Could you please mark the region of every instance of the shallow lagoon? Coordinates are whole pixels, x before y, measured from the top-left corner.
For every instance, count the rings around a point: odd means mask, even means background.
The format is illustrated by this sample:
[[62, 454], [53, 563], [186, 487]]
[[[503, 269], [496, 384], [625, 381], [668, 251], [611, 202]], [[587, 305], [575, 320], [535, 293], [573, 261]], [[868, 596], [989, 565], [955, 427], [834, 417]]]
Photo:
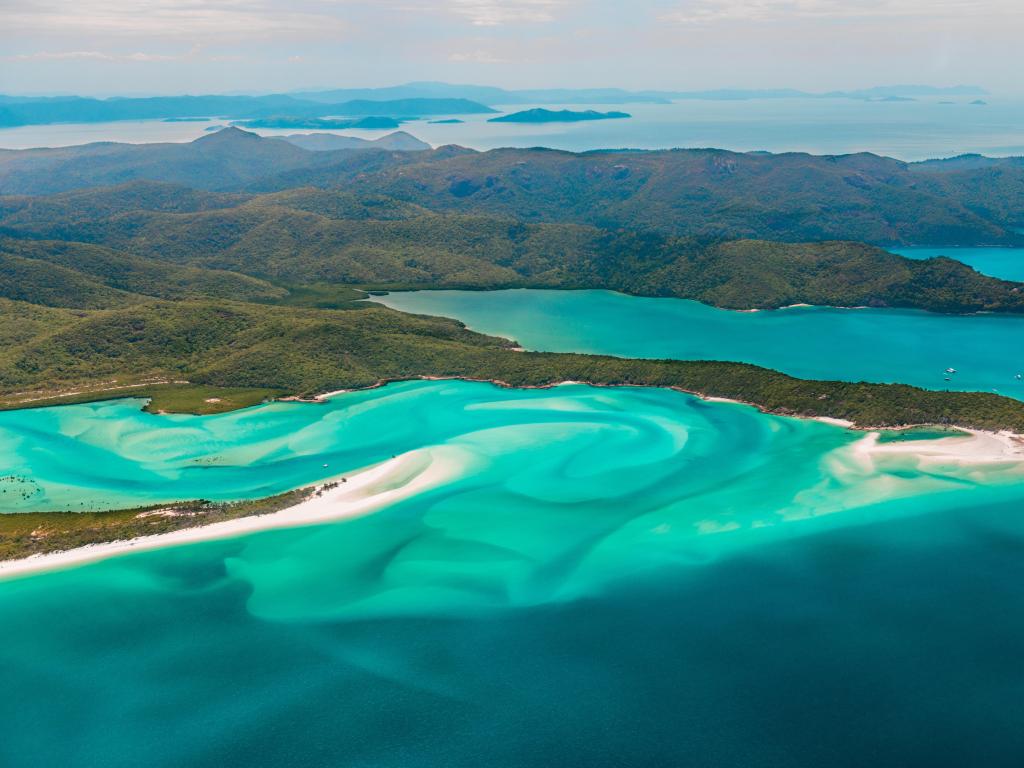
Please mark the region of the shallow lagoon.
[[[870, 458], [855, 450], [862, 435], [817, 422], [766, 416], [747, 406], [707, 402], [668, 390], [562, 387], [524, 392], [465, 382], [415, 382], [339, 396], [326, 405], [280, 404], [214, 417], [136, 417], [137, 401], [26, 412], [87, 440], [93, 453], [77, 469], [108, 491], [122, 483], [107, 455], [165, 478], [167, 495], [195, 487], [190, 466], [195, 457], [219, 456], [201, 471], [208, 489], [239, 488], [245, 467], [255, 467], [248, 480], [281, 474], [290, 483], [350, 465], [410, 446], [455, 457], [463, 469], [454, 479], [367, 517], [126, 556], [71, 570], [0, 583], [0, 661], [6, 686], [0, 701], [0, 764], [9, 765], [139, 766], [195, 766], [676, 765], [692, 756], [702, 766], [860, 766], [867, 754], [882, 765], [1013, 764], [1024, 745], [1020, 732], [1024, 595], [1019, 585], [1024, 554], [1024, 489], [1018, 466], [922, 466], [910, 455]], [[59, 475], [46, 457], [21, 448], [26, 463]]]
[[[936, 390], [996, 391], [1011, 397], [1024, 398], [1024, 381], [1015, 377], [1024, 371], [1024, 317], [991, 315], [955, 316], [909, 310], [849, 309], [801, 307], [759, 312], [739, 312], [719, 309], [688, 300], [644, 298], [597, 290], [567, 291], [520, 289], [499, 291], [426, 291], [395, 293], [372, 299], [405, 312], [453, 317], [479, 332], [515, 339], [527, 349], [562, 352], [576, 351], [630, 357], [723, 360], [752, 363], [802, 378], [815, 379], [905, 383]], [[951, 366], [959, 371], [948, 380], [944, 371]]]
[[[322, 404], [277, 403], [209, 417], [149, 415], [134, 400], [0, 413], [1, 474], [31, 478], [33, 493], [11, 493], [7, 511], [152, 503], [176, 499], [256, 497], [346, 473], [411, 450], [443, 455], [457, 470], [426, 490], [368, 516], [118, 557], [89, 566], [0, 582], [1, 764], [100, 766], [217, 766], [339, 765], [384, 767], [680, 765], [781, 768], [876, 764], [1015, 766], [1024, 747], [1019, 649], [1024, 640], [1024, 477], [1018, 465], [926, 462], [913, 454], [864, 454], [863, 434], [816, 422], [764, 415], [745, 405], [711, 402], [667, 390], [566, 385], [546, 390], [511, 390], [477, 382], [406, 382], [337, 396]], [[679, 349], [695, 326], [672, 300], [639, 300], [602, 292], [562, 294], [573, 311], [543, 292], [456, 295], [474, 301], [494, 333], [538, 333], [536, 344], [620, 344], [650, 351]], [[796, 309], [770, 313], [714, 313], [730, 322], [777, 321], [801, 334], [821, 323], [832, 332], [863, 313]], [[911, 330], [877, 332], [882, 350], [914, 337], [916, 313], [898, 313]], [[963, 333], [999, 329], [1006, 318], [952, 318]], [[737, 336], [755, 350], [764, 332]], [[943, 434], [907, 434], [911, 446]]]
[[[812, 462], [806, 486], [818, 483], [818, 463], [834, 449], [851, 445], [860, 435], [815, 422], [766, 416], [749, 407], [707, 402], [668, 390], [564, 385], [548, 389], [509, 389], [481, 383], [444, 381], [394, 383], [380, 388], [336, 395], [323, 403], [273, 403], [215, 416], [157, 415], [141, 411], [141, 401], [129, 399], [0, 413], [0, 511], [12, 512], [115, 508], [199, 498], [222, 500], [263, 497], [371, 466], [395, 455], [417, 450], [443, 450], [463, 467], [459, 475], [494, 479], [492, 464], [512, 462], [501, 471], [525, 493], [597, 503], [657, 485], [660, 472], [678, 475], [660, 494], [669, 501], [699, 478], [699, 487], [714, 490], [723, 475], [752, 473], [790, 450], [806, 450]], [[778, 515], [787, 507], [788, 490], [771, 502]], [[608, 476], [609, 484], [583, 482]]]

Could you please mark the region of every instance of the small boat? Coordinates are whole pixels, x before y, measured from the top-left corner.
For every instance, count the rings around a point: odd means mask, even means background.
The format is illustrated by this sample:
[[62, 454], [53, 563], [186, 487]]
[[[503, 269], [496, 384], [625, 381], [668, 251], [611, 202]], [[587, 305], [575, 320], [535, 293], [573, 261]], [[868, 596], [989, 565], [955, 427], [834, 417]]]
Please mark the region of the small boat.
[[953, 374], [957, 373], [956, 369], [951, 367], [950, 367], [945, 370], [945, 373], [949, 374]]

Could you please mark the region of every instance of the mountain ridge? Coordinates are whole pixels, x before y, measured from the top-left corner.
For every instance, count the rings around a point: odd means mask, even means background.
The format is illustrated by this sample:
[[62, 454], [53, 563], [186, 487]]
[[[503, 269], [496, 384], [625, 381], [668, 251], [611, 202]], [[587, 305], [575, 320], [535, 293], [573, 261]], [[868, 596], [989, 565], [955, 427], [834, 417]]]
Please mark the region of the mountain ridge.
[[0, 195], [41, 195], [142, 180], [174, 183], [213, 192], [255, 194], [305, 187], [348, 190], [363, 195], [379, 195], [439, 212], [499, 215], [532, 222], [573, 222], [607, 228], [651, 229], [671, 234], [732, 239], [753, 238], [794, 241], [846, 239], [878, 244], [959, 245], [1018, 244], [1022, 237], [1013, 229], [1024, 225], [1024, 161], [1010, 157], [991, 161], [908, 163], [867, 153], [836, 155], [741, 153], [710, 149], [572, 152], [544, 149], [502, 149], [480, 152], [451, 145], [415, 152], [373, 148], [310, 151], [281, 140], [231, 128], [185, 144], [95, 144], [68, 148], [0, 151]]

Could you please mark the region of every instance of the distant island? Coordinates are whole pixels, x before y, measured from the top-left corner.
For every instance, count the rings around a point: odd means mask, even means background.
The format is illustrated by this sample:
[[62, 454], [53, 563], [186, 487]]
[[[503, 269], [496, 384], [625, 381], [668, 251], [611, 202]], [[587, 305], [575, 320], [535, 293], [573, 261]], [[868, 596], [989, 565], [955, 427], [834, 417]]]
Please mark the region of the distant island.
[[[548, 89], [511, 91], [493, 87], [436, 83], [415, 83], [384, 88], [348, 89], [292, 94], [269, 94], [254, 96], [216, 95], [100, 99], [75, 96], [41, 97], [0, 95], [0, 128], [61, 123], [95, 123], [126, 120], [192, 121], [206, 115], [219, 120], [265, 120], [280, 115], [294, 118], [421, 117], [452, 123], [455, 115], [499, 113], [492, 105], [585, 104], [668, 103], [685, 100], [802, 99], [838, 98], [862, 100], [965, 97], [981, 100], [988, 92], [977, 86], [938, 87], [915, 85], [882, 86], [858, 90], [814, 93], [791, 89], [727, 89], [696, 91], [627, 91], [619, 89]], [[604, 117], [528, 120], [497, 119], [503, 122], [573, 122], [581, 120], [628, 116], [610, 113]], [[310, 129], [325, 126], [291, 124], [283, 127]]]
[[374, 130], [399, 128], [401, 124], [412, 118], [400, 118], [380, 116], [372, 116], [356, 118], [325, 118], [282, 116], [267, 117], [233, 122], [232, 125], [248, 128], [274, 128], [327, 130], [356, 129]]
[[575, 122], [614, 119], [622, 119], [631, 117], [629, 113], [615, 111], [607, 112], [600, 112], [593, 110], [576, 111], [572, 110], [550, 110], [542, 108], [534, 108], [489, 119], [487, 122], [535, 123]]
[[206, 115], [220, 119], [255, 120], [281, 116], [300, 118], [363, 117], [386, 116], [445, 117], [454, 115], [497, 113], [495, 109], [470, 99], [447, 97], [419, 97], [381, 100], [357, 99], [334, 103], [299, 99], [281, 93], [261, 96], [187, 96], [99, 99], [75, 97], [9, 97], [0, 95], [0, 127], [76, 122], [92, 123], [125, 120], [148, 120], [191, 119]]
[[431, 124], [461, 124], [465, 122], [461, 119], [455, 118], [451, 118], [447, 119], [443, 119], [427, 121]]

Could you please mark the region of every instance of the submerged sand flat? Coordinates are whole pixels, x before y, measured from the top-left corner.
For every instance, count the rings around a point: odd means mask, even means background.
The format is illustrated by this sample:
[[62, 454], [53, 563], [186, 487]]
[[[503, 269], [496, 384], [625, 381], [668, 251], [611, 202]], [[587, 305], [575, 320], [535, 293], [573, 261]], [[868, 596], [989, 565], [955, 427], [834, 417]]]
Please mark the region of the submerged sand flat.
[[[592, 387], [571, 383], [547, 390], [512, 390], [456, 380], [400, 383], [365, 392], [335, 393], [320, 403], [277, 403], [217, 416], [154, 416], [138, 411], [138, 400], [0, 414], [0, 438], [9, 448], [5, 490], [21, 508], [39, 508], [79, 494], [87, 498], [122, 498], [128, 503], [264, 495], [315, 481], [319, 495], [280, 512], [0, 564], [0, 578], [83, 564], [121, 554], [244, 535], [275, 528], [325, 523], [381, 510], [433, 491], [459, 495], [478, 487], [483, 495], [512, 493], [512, 499], [484, 503], [479, 514], [493, 516], [497, 533], [510, 508], [592, 510], [619, 520], [602, 536], [672, 556], [694, 546], [694, 537], [725, 533], [748, 534], [778, 525], [843, 512], [857, 517], [882, 504], [984, 485], [1003, 488], [1011, 495], [1024, 489], [1024, 452], [1016, 436], [975, 432], [924, 440], [879, 443], [879, 434], [849, 431], [843, 422], [785, 418], [761, 414], [752, 407], [657, 389]], [[560, 532], [552, 536], [570, 547], [577, 537]], [[495, 546], [506, 546], [496, 532]]]
[[[572, 385], [529, 391], [437, 380], [338, 395], [325, 403], [280, 403], [207, 418], [143, 415], [137, 401], [0, 414], [1, 455], [38, 482], [24, 506], [75, 498], [135, 500], [250, 493], [348, 478], [322, 496], [273, 515], [10, 564], [0, 584], [0, 666], [5, 670], [0, 763], [136, 767], [140, 756], [158, 766], [286, 765], [308, 755], [316, 763], [404, 768], [439, 765], [673, 765], [685, 754], [722, 756], [721, 765], [785, 765], [795, 749], [812, 764], [831, 764], [833, 755], [892, 754], [896, 763], [1013, 765], [1018, 755], [1024, 606], [1019, 580], [1024, 544], [1024, 482], [1008, 436], [912, 437], [893, 443], [834, 424], [765, 415], [750, 406], [708, 401], [669, 390]], [[56, 722], [67, 738], [48, 739]]]
[[316, 488], [312, 497], [296, 505], [274, 513], [252, 516], [123, 541], [115, 541], [0, 563], [0, 579], [81, 565], [121, 555], [186, 544], [239, 536], [276, 528], [320, 524], [366, 514], [452, 478], [460, 464], [452, 451], [437, 449], [433, 451], [415, 451], [345, 477], [338, 477]]

